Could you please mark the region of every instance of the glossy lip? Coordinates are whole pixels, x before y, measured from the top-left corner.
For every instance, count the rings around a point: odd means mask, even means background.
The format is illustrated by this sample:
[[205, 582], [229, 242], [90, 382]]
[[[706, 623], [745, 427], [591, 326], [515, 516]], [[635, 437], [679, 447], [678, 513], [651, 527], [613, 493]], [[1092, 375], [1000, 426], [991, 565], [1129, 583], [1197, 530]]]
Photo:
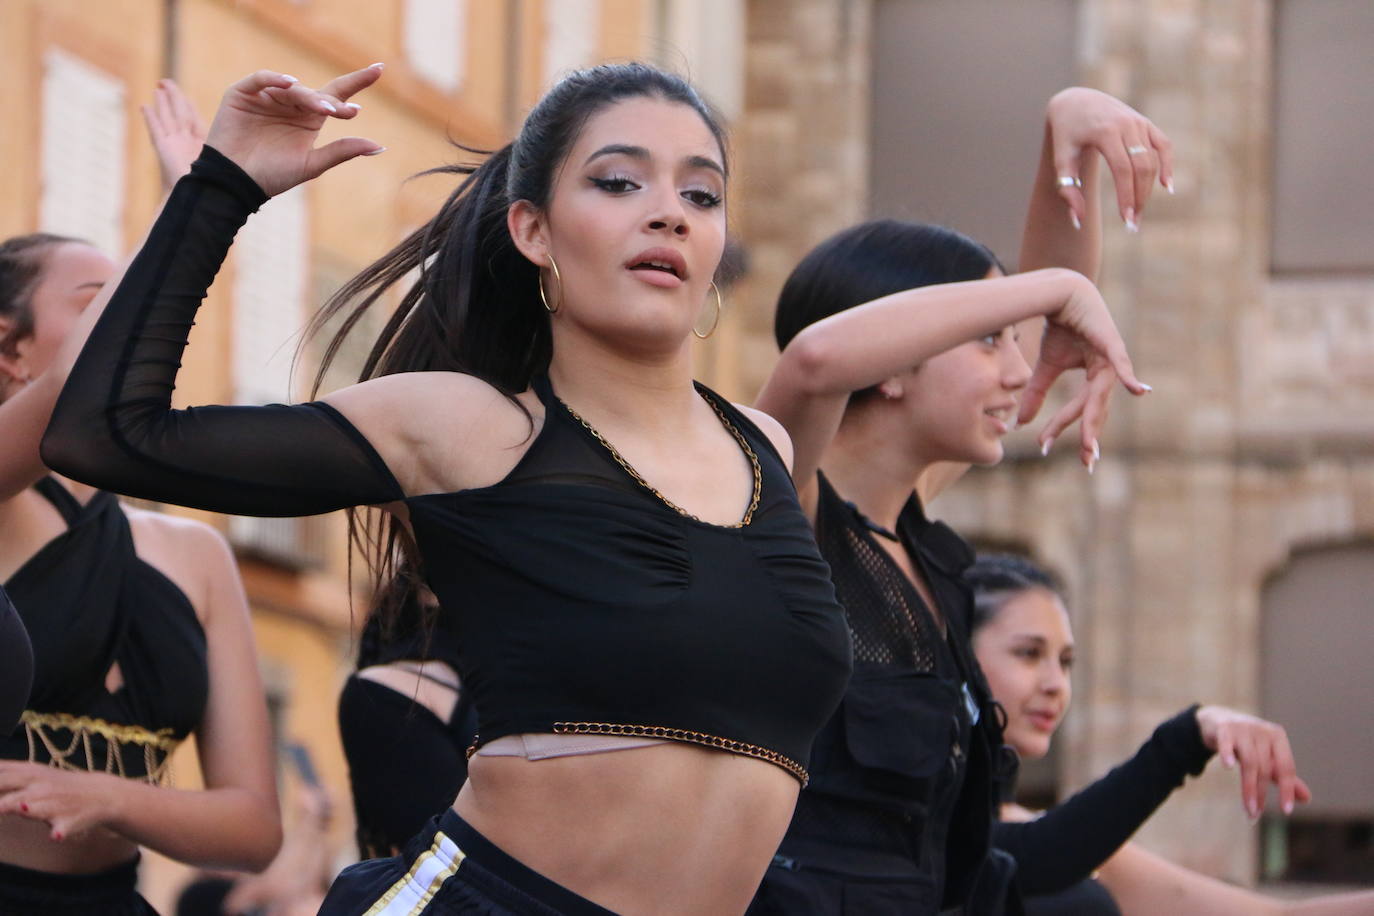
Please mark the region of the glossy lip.
[[[688, 276], [684, 257], [676, 250], [664, 247], [654, 247], [640, 252], [626, 262], [625, 267], [635, 273], [639, 278], [652, 285], [670, 288], [674, 288], [685, 282]], [[655, 270], [634, 270], [635, 266], [648, 261], [655, 261], [670, 265], [677, 275]]]
[[1037, 730], [1047, 733], [1054, 732], [1060, 717], [1059, 714], [1041, 710], [1027, 712], [1026, 717]]

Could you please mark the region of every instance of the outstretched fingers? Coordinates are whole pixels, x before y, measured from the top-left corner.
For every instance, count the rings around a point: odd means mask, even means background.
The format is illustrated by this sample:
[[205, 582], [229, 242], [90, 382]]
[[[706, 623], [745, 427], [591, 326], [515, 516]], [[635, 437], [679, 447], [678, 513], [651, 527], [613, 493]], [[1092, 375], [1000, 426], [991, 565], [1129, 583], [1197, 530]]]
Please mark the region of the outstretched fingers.
[[339, 76], [323, 86], [320, 91], [342, 102], [347, 102], [352, 96], [374, 84], [380, 77], [384, 68], [384, 64], [376, 63], [368, 67]]

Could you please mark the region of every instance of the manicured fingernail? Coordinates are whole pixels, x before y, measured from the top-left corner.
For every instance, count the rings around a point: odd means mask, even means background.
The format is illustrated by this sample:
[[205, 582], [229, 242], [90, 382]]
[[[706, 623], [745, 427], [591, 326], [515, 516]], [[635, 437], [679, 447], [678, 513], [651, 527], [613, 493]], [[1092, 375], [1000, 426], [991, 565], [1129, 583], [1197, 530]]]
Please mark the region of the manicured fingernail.
[[1141, 385], [1142, 390], [1146, 392], [1151, 392], [1154, 390], [1152, 386], [1148, 384], [1142, 382]]
[[322, 109], [330, 113], [336, 113], [337, 109], [332, 104], [325, 100], [320, 100], [319, 105]]
[[370, 65], [367, 69], [371, 69], [382, 70], [385, 66], [384, 62], [377, 62]]
[[1054, 441], [1054, 437], [1050, 437], [1043, 442], [1041, 448], [1041, 454], [1043, 458], [1048, 455]]
[[281, 77], [291, 83], [295, 83], [299, 82], [298, 78], [288, 74], [281, 74]]
[[1285, 815], [1292, 815], [1294, 808], [1294, 804], [1292, 801], [1288, 801], [1283, 804], [1282, 809]]
[[386, 151], [388, 148], [383, 146], [367, 152], [366, 152], [361, 155], [368, 156], [375, 156], [380, 154]]
[[1098, 441], [1094, 438], [1092, 445], [1092, 454], [1094, 463], [1100, 459], [1101, 455]]
[[345, 106], [352, 109], [356, 111], [360, 110], [362, 106], [360, 104], [353, 102], [346, 102]]
[[1234, 756], [1227, 754], [1223, 759], [1224, 765], [1228, 768], [1232, 768], [1236, 765], [1236, 760]]
[[1165, 184], [1166, 190], [1170, 195], [1174, 195], [1176, 193], [1174, 183], [1171, 177]]
[[1135, 233], [1139, 232], [1139, 225], [1136, 219], [1134, 208], [1127, 208], [1125, 216], [1125, 223], [1126, 229], [1130, 232]]
[[64, 834], [59, 831], [53, 831], [53, 839], [59, 842], [64, 839]]
[[29, 809], [27, 804], [21, 802], [19, 806], [21, 812], [27, 813]]
[[1097, 461], [1097, 458], [1090, 458], [1090, 459], [1087, 465], [1087, 471], [1090, 476], [1094, 474]]
[[1252, 801], [1247, 804], [1247, 810], [1252, 821], [1258, 819], [1259, 813], [1258, 805]]
[[1082, 227], [1080, 219], [1076, 213], [1071, 210], [1070, 213], [1072, 225], [1077, 230], [1081, 230]]

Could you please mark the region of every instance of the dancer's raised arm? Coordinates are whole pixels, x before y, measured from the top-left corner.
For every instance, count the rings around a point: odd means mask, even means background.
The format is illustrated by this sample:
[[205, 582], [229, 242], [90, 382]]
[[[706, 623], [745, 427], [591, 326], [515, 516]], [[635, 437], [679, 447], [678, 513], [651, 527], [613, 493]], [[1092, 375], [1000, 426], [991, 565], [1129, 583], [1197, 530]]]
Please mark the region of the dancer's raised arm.
[[[993, 335], [1027, 318], [1045, 316], [1048, 320], [1044, 344], [1030, 383], [1031, 390], [1046, 391], [1062, 372], [1083, 367], [1091, 377], [1103, 371], [1115, 372], [1134, 395], [1149, 389], [1136, 378], [1124, 344], [1098, 292], [1081, 274], [1063, 269], [1048, 269], [1014, 276], [930, 286], [896, 293], [832, 315], [805, 328], [789, 342], [756, 405], [782, 422], [795, 444], [794, 479], [808, 487], [838, 426], [851, 394], [881, 383], [957, 345]], [[1099, 427], [1085, 423], [1081, 454], [1086, 465], [1091, 458]], [[1032, 402], [1028, 397], [1021, 406], [1018, 422], [1032, 421], [1044, 397]]]
[[1119, 215], [1128, 230], [1136, 232], [1156, 181], [1173, 193], [1173, 147], [1167, 136], [1147, 118], [1114, 97], [1093, 89], [1073, 86], [1054, 95], [1047, 104], [1042, 145], [1025, 224], [1019, 264], [1022, 272], [1052, 266], [1072, 268], [1096, 283], [1101, 264], [1102, 217], [1099, 202], [1100, 163], [1104, 158], [1113, 176]]
[[[0, 394], [0, 425], [8, 434], [0, 440], [0, 502], [29, 487], [47, 473], [38, 448], [71, 363], [114, 291], [114, 284], [107, 282], [112, 272], [119, 274], [128, 263], [117, 268], [104, 255], [80, 240], [40, 233], [0, 242], [0, 388], [13, 388]], [[142, 108], [167, 192], [188, 171], [203, 142], [205, 133], [188, 101], [172, 80], [161, 80], [151, 105]], [[47, 358], [52, 341], [61, 337], [66, 357], [36, 373], [28, 364], [28, 357]], [[70, 321], [70, 331], [64, 332], [64, 321]]]
[[[43, 443], [43, 457], [54, 470], [103, 488], [156, 500], [243, 514], [301, 515], [361, 504], [390, 502], [404, 495], [386, 463], [338, 409], [322, 403], [295, 406], [170, 408], [171, 394], [193, 318], [240, 225], [273, 194], [279, 193], [353, 157], [382, 150], [374, 141], [348, 137], [315, 149], [314, 142], [327, 117], [352, 118], [358, 110], [346, 100], [379, 78], [379, 68], [369, 68], [342, 76], [317, 92], [282, 74], [262, 70], [229, 88], [211, 127], [205, 151], [174, 190], [141, 250], [114, 286], [111, 302], [90, 336], [74, 365]], [[366, 391], [339, 399], [364, 412], [370, 396]], [[382, 380], [369, 384], [373, 392], [396, 388]]]

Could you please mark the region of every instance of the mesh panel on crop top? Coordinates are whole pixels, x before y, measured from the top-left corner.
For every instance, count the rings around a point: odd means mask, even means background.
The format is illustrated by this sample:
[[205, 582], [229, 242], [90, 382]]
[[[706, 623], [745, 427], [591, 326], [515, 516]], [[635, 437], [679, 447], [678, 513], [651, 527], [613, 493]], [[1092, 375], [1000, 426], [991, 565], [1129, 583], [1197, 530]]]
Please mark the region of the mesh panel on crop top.
[[[611, 489], [637, 496], [654, 497], [617, 464], [606, 447], [588, 435], [564, 436], [541, 436], [537, 430], [531, 434], [534, 439], [526, 453], [499, 485], [516, 486], [536, 484], [561, 484]], [[546, 415], [544, 422], [580, 428], [579, 422], [567, 411], [566, 406], [553, 394], [546, 377], [541, 376], [532, 384], [545, 403]]]
[[846, 612], [852, 636], [855, 661], [903, 667], [921, 672], [937, 671], [943, 638], [917, 592], [903, 573], [875, 542], [854, 508], [840, 498], [821, 474], [816, 533], [819, 547], [830, 565], [837, 595]]

